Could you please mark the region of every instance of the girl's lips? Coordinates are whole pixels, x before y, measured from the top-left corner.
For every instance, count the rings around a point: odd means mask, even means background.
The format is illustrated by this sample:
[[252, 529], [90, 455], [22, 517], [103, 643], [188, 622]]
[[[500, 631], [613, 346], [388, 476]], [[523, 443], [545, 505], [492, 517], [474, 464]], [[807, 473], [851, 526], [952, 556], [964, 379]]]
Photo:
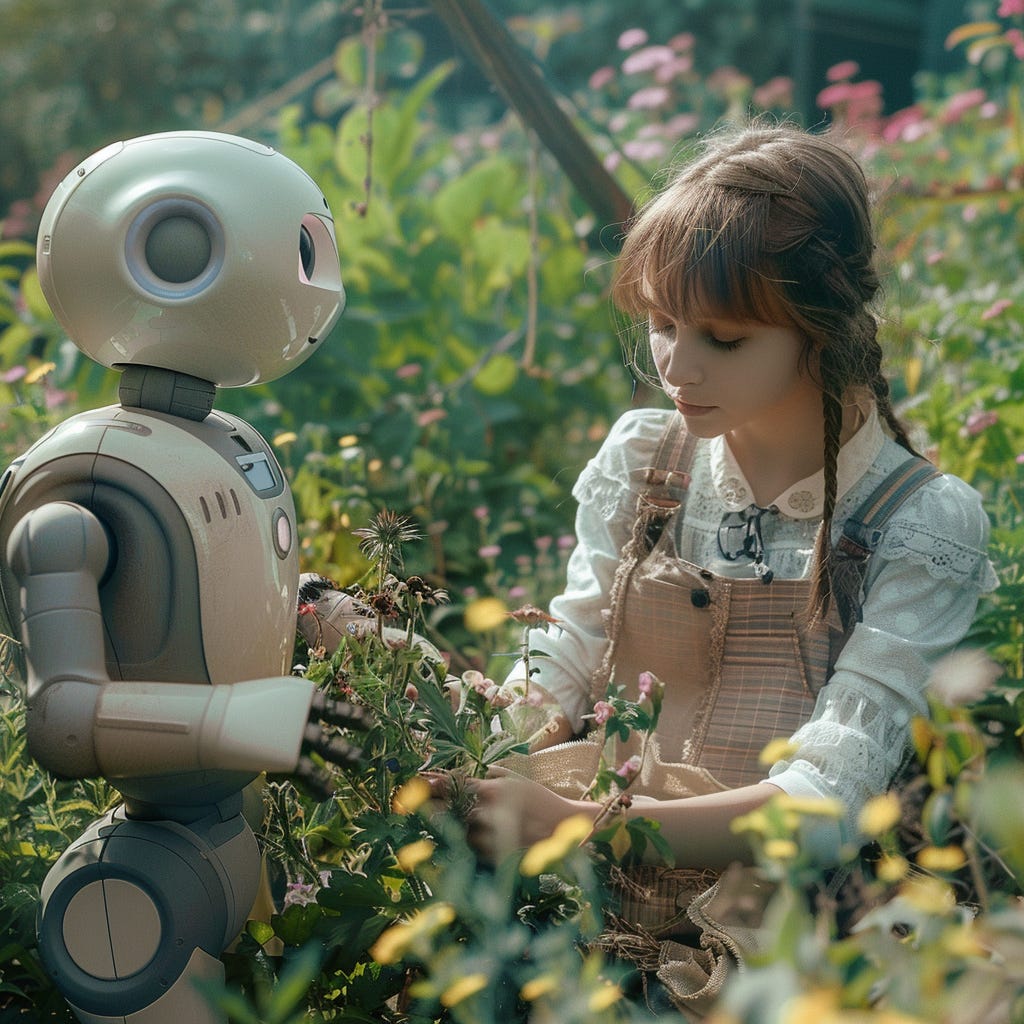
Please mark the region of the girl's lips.
[[711, 406], [692, 405], [675, 398], [674, 403], [682, 415], [692, 417], [704, 415], [713, 411], [717, 407]]

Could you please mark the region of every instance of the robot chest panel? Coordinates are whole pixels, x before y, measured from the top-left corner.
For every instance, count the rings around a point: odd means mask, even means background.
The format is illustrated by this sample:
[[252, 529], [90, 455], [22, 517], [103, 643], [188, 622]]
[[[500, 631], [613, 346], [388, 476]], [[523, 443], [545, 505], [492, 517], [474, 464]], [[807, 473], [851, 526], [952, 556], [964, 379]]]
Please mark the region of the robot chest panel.
[[166, 455], [150, 470], [166, 492], [174, 496], [192, 538], [204, 651], [209, 676], [214, 683], [278, 674], [289, 668], [294, 641], [298, 567], [294, 507], [279, 466], [250, 427], [218, 417], [205, 428], [187, 431], [159, 447]]

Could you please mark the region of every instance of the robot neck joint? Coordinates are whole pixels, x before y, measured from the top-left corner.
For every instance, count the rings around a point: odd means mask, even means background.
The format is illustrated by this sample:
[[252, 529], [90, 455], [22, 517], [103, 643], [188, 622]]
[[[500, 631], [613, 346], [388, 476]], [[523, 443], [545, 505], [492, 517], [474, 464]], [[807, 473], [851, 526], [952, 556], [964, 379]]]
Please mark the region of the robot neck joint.
[[212, 409], [217, 387], [211, 382], [182, 373], [158, 367], [131, 364], [124, 367], [119, 386], [119, 397], [122, 405], [159, 412], [195, 421], [203, 421]]

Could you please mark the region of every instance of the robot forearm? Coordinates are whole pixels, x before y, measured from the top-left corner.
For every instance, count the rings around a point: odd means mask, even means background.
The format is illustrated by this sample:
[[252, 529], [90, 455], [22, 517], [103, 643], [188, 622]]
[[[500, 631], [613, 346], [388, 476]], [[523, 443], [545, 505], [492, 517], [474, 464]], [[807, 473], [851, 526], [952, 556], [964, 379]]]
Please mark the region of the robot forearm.
[[291, 772], [298, 761], [314, 690], [312, 682], [291, 676], [223, 685], [119, 682], [100, 685], [73, 680], [50, 682], [31, 704], [27, 722], [30, 751], [35, 759], [53, 773], [65, 777], [103, 776], [113, 778], [195, 770], [222, 770]]
[[200, 769], [289, 772], [296, 768], [313, 698], [314, 683], [296, 677], [278, 677], [224, 685], [149, 683], [117, 683], [104, 686], [96, 708], [94, 739], [97, 759], [103, 775], [111, 778]]

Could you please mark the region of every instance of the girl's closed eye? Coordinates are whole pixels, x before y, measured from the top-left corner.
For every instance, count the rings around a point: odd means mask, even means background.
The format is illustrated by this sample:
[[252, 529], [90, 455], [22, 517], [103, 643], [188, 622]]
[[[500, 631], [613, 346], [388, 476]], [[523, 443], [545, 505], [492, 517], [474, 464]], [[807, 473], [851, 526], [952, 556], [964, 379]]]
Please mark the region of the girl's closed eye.
[[731, 339], [726, 339], [720, 338], [711, 332], [705, 332], [704, 338], [712, 348], [722, 351], [733, 351], [739, 348], [745, 339], [742, 337]]

